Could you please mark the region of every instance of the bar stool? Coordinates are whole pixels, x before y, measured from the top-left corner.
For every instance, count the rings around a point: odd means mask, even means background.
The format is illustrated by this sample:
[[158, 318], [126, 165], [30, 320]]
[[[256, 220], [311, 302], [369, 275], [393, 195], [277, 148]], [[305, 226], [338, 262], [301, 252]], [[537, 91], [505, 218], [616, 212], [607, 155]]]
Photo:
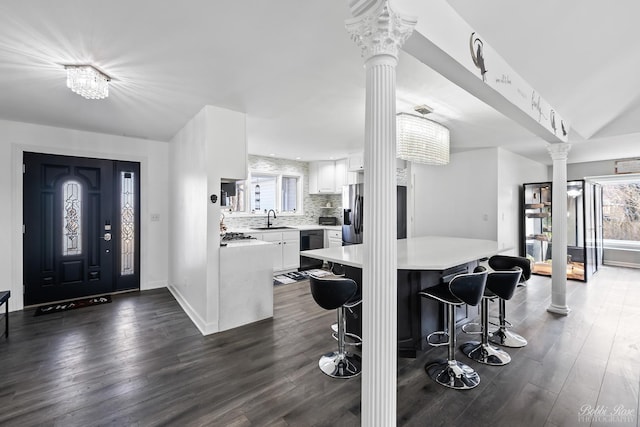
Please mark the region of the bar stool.
[[[519, 282], [521, 275], [521, 269], [515, 266], [512, 270], [506, 271], [496, 271], [488, 274], [487, 279], [485, 292], [482, 298], [481, 313], [481, 342], [473, 341], [467, 342], [461, 345], [460, 350], [468, 357], [480, 363], [496, 366], [506, 365], [512, 360], [508, 353], [489, 344], [489, 309], [488, 311], [489, 301], [499, 298], [503, 300], [511, 299]], [[464, 326], [462, 330], [466, 332]]]
[[[433, 380], [442, 385], [450, 388], [464, 390], [476, 387], [480, 381], [478, 373], [466, 364], [455, 360], [456, 337], [455, 326], [455, 307], [467, 304], [475, 307], [481, 300], [484, 293], [487, 277], [486, 271], [457, 275], [449, 282], [425, 289], [418, 293], [423, 297], [443, 303], [447, 313], [446, 331], [438, 331], [427, 336], [427, 342], [433, 346], [448, 345], [448, 355], [447, 360], [439, 360], [425, 364], [425, 371]], [[441, 343], [433, 343], [430, 338], [435, 335], [448, 336], [448, 341]]]
[[[520, 335], [509, 330], [513, 326], [510, 322], [506, 320], [506, 300], [501, 298], [499, 301], [499, 313], [498, 330], [491, 333], [489, 339], [492, 343], [511, 348], [518, 348], [526, 346], [528, 342], [525, 338]], [[519, 286], [527, 282], [531, 275], [531, 266], [530, 262], [527, 258], [515, 256], [495, 255], [489, 258], [488, 264], [493, 270], [498, 271], [510, 270], [515, 267], [520, 267], [522, 271]]]
[[348, 302], [358, 293], [358, 285], [352, 279], [341, 277], [336, 278], [318, 277], [310, 276], [310, 287], [311, 293], [314, 299], [319, 306], [327, 310], [337, 310], [338, 323], [338, 350], [323, 355], [318, 362], [319, 367], [323, 373], [334, 378], [349, 378], [357, 376], [361, 373], [361, 357], [357, 354], [352, 354], [345, 351], [345, 335], [346, 325], [344, 313]]

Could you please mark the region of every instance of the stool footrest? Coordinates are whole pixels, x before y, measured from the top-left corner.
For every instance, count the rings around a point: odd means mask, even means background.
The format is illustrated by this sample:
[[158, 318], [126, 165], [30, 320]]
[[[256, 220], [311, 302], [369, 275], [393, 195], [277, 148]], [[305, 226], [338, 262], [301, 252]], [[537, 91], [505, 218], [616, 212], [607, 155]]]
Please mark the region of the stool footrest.
[[[361, 337], [357, 335], [352, 333], [346, 332], [345, 334], [345, 338], [344, 345], [357, 346], [358, 346], [362, 345], [362, 341]], [[336, 331], [332, 335], [335, 340], [338, 340], [338, 336]]]
[[[430, 334], [426, 337], [426, 342], [431, 346], [437, 347], [442, 346], [448, 345], [449, 343], [450, 337], [448, 332], [446, 331], [437, 331]], [[434, 336], [439, 337], [437, 341], [433, 341], [432, 338]], [[446, 337], [444, 338], [441, 337]]]
[[[462, 324], [461, 331], [469, 335], [481, 335], [482, 333], [482, 327], [480, 323], [467, 323], [463, 325]], [[478, 327], [481, 329], [479, 330], [473, 330], [469, 329], [472, 327]]]

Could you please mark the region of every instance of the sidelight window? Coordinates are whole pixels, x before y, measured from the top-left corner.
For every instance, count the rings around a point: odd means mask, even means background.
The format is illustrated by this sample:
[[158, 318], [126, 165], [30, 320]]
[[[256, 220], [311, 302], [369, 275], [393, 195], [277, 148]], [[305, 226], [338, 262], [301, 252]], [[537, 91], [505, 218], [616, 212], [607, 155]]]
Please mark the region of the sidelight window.
[[120, 197], [121, 201], [121, 271], [121, 275], [131, 275], [135, 274], [135, 188], [134, 173], [130, 172], [121, 172], [121, 193]]
[[67, 181], [62, 184], [63, 192], [63, 209], [62, 252], [63, 256], [67, 256], [82, 255], [82, 185], [76, 181]]

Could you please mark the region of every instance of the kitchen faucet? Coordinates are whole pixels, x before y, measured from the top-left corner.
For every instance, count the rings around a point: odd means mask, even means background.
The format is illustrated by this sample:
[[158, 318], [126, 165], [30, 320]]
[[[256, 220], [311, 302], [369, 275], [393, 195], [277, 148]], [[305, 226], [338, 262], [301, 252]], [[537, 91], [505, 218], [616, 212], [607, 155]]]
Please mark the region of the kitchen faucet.
[[267, 217], [267, 228], [271, 227], [270, 216], [271, 212], [273, 212], [273, 219], [276, 219], [276, 212], [272, 209], [271, 208], [268, 212]]

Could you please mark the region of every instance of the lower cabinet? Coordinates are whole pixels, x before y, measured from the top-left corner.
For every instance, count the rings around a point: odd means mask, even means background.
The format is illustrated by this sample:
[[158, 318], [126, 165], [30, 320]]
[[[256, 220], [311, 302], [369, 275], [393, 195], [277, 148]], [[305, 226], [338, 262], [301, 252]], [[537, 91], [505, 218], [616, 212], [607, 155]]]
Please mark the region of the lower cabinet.
[[255, 237], [261, 240], [273, 243], [273, 266], [274, 272], [293, 270], [299, 269], [300, 263], [299, 255], [300, 237], [299, 230], [294, 231], [274, 232], [267, 232], [259, 234], [251, 234]]
[[326, 229], [325, 232], [325, 247], [342, 247], [342, 234], [341, 230]]

